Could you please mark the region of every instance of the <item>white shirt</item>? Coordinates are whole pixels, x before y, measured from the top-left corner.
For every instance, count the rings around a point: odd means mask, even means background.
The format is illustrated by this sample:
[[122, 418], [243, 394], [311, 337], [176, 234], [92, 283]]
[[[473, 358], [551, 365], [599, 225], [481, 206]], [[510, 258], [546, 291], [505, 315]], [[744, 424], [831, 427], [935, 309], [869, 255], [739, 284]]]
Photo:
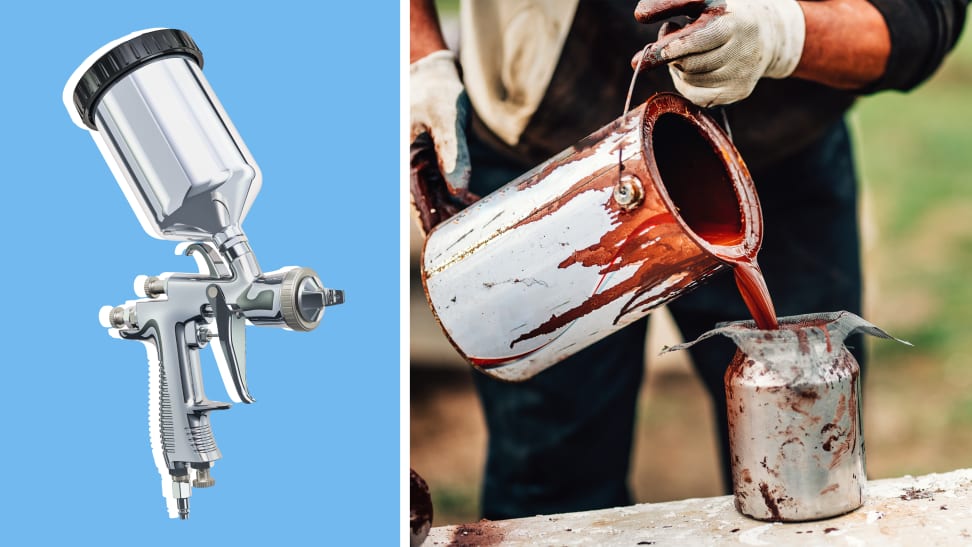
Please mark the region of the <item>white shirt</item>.
[[471, 104], [485, 124], [507, 144], [515, 146], [545, 93], [557, 64], [579, 0], [460, 0], [460, 60], [463, 70], [463, 79]]

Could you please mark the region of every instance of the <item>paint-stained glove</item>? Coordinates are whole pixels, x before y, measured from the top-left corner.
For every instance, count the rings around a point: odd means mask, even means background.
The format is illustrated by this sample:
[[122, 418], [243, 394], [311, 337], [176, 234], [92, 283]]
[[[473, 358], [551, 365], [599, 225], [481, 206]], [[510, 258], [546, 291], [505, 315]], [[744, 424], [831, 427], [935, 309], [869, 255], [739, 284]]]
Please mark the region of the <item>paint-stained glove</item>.
[[469, 155], [465, 135], [465, 128], [468, 121], [469, 102], [456, 67], [456, 57], [451, 51], [441, 50], [431, 53], [410, 65], [410, 98], [411, 138], [412, 143], [421, 133], [428, 133], [433, 142], [438, 165], [450, 193], [461, 201], [467, 202], [470, 171]]
[[[796, 0], [641, 0], [635, 9], [635, 18], [642, 23], [653, 23], [676, 16], [688, 16], [693, 19], [682, 28], [671, 22], [665, 24], [659, 34], [659, 39], [648, 47], [643, 70], [667, 61], [676, 88], [693, 103], [705, 107], [733, 103], [749, 96], [760, 78], [785, 78], [792, 74], [801, 59], [806, 29], [802, 10]], [[638, 52], [632, 62], [634, 68], [643, 52]]]

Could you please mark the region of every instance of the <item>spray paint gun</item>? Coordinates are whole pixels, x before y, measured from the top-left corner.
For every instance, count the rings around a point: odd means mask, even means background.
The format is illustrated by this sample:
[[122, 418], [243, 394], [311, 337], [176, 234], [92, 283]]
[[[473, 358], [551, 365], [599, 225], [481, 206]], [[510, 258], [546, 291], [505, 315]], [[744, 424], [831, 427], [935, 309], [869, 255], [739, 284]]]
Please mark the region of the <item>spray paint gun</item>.
[[146, 344], [149, 364], [149, 422], [152, 447], [170, 517], [188, 518], [191, 489], [213, 486], [210, 468], [221, 456], [211, 429], [209, 412], [230, 408], [230, 403], [211, 401], [204, 392], [199, 351], [211, 343], [226, 391], [234, 402], [253, 403], [246, 379], [245, 326], [250, 324], [308, 331], [317, 327], [327, 306], [343, 303], [343, 292], [325, 288], [314, 270], [293, 266], [264, 274], [240, 226], [261, 185], [260, 170], [201, 72], [202, 54], [186, 32], [171, 29], [156, 29], [130, 35], [104, 46], [76, 70], [64, 91], [65, 104], [76, 122], [91, 133], [146, 232], [153, 237], [182, 242], [177, 250], [196, 259], [200, 273], [176, 273], [136, 278], [136, 291], [142, 298], [102, 309], [101, 322], [113, 336]]

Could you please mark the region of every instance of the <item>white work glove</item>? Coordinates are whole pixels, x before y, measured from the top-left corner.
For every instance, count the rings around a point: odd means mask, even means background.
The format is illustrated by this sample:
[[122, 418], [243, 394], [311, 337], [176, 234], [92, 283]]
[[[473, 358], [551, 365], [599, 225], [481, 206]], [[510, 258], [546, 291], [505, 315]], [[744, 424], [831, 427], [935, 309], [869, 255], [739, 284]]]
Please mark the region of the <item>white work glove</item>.
[[[686, 14], [694, 19], [682, 28], [667, 22], [659, 33], [659, 39], [648, 47], [643, 69], [655, 66], [660, 62], [668, 63], [675, 87], [688, 99], [699, 106], [708, 107], [736, 102], [749, 96], [760, 78], [785, 78], [791, 75], [801, 59], [806, 31], [803, 11], [796, 0], [641, 0], [635, 9], [635, 18], [642, 23], [651, 23]], [[642, 55], [640, 51], [631, 62], [634, 68]]]
[[464, 128], [468, 122], [469, 102], [457, 70], [455, 54], [448, 50], [440, 50], [427, 55], [410, 65], [410, 95], [411, 141], [415, 143], [416, 137], [427, 132], [433, 141], [440, 171], [446, 182], [449, 193], [465, 203], [469, 196], [468, 188], [470, 173], [470, 163]]

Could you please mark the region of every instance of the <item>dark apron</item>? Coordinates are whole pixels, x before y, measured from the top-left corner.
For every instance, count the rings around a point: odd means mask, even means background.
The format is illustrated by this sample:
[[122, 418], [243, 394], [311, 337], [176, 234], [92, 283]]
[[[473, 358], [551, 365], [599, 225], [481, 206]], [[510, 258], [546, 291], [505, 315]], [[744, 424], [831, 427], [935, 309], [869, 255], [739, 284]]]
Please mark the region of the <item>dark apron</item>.
[[[515, 146], [506, 145], [474, 115], [471, 130], [473, 139], [512, 166], [524, 171], [542, 162], [621, 115], [632, 74], [630, 60], [635, 53], [656, 38], [659, 25], [641, 25], [633, 17], [634, 2], [627, 0], [581, 0], [550, 84], [541, 102]], [[763, 79], [750, 97], [726, 108], [736, 145], [752, 172], [769, 168], [816, 140], [841, 117], [853, 102], [855, 95], [798, 79], [778, 80]], [[639, 76], [631, 104], [638, 105], [657, 91], [675, 91], [667, 69], [660, 68]], [[480, 181], [479, 191], [495, 189], [497, 181]]]

